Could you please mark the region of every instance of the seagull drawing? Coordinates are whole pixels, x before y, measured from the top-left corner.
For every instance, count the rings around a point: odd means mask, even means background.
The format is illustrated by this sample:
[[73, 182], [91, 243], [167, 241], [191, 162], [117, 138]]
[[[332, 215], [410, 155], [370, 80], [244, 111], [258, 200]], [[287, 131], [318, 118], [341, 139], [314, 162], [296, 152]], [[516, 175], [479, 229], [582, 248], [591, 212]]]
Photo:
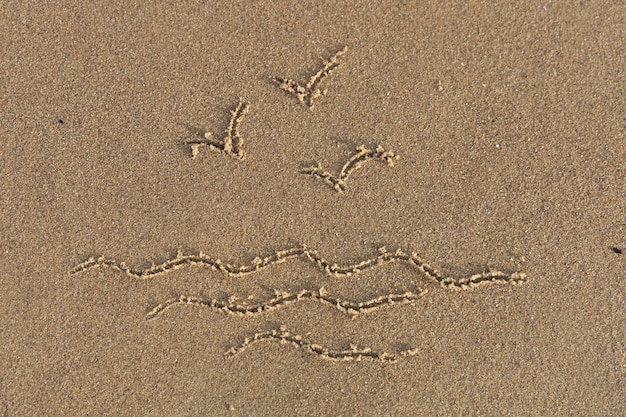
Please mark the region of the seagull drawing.
[[238, 105], [231, 113], [231, 118], [224, 138], [220, 140], [216, 140], [212, 138], [212, 132], [204, 132], [204, 138], [185, 142], [191, 146], [192, 156], [194, 160], [199, 153], [200, 147], [206, 146], [211, 150], [217, 150], [227, 155], [232, 155], [239, 159], [244, 159], [245, 155], [243, 148], [243, 139], [239, 133], [239, 125], [243, 116], [249, 111], [249, 104], [240, 98]]
[[326, 92], [320, 89], [319, 85], [323, 79], [327, 77], [333, 70], [339, 66], [338, 58], [349, 50], [346, 46], [331, 57], [316, 74], [311, 77], [308, 83], [304, 86], [293, 80], [277, 77], [273, 77], [272, 80], [278, 84], [279, 88], [295, 96], [302, 104], [308, 106], [311, 110], [314, 105], [313, 101]]

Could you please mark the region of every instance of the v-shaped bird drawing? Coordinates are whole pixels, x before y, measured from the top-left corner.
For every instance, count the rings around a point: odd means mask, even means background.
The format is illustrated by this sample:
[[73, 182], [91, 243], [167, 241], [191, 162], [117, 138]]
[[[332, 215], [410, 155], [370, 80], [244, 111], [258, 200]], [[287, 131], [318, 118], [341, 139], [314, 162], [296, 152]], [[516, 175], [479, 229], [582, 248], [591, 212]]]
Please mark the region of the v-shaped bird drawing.
[[308, 83], [304, 86], [293, 80], [277, 77], [273, 77], [272, 80], [276, 82], [282, 90], [294, 95], [302, 104], [308, 106], [311, 110], [314, 106], [313, 101], [326, 92], [319, 88], [319, 84], [335, 69], [339, 66], [338, 57], [346, 53], [348, 50], [347, 45], [330, 58], [316, 74], [311, 77]]

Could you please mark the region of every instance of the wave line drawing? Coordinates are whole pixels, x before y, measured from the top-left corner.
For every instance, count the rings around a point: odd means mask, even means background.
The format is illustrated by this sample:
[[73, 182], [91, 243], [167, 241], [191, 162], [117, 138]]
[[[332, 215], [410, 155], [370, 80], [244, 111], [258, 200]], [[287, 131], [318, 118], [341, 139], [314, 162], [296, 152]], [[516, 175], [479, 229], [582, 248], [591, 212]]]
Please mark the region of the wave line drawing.
[[308, 106], [312, 110], [314, 106], [313, 101], [327, 92], [320, 90], [319, 85], [331, 72], [339, 66], [338, 58], [349, 50], [346, 45], [343, 49], [335, 53], [328, 61], [324, 62], [323, 66], [316, 74], [312, 76], [307, 84], [303, 86], [291, 79], [287, 79], [278, 77], [273, 77], [272, 80], [283, 90], [295, 96], [299, 100], [301, 104]]
[[193, 266], [207, 267], [216, 270], [233, 277], [240, 277], [252, 274], [276, 264], [282, 263], [291, 258], [302, 257], [317, 266], [317, 268], [329, 275], [339, 278], [347, 277], [377, 266], [400, 261], [408, 263], [430, 279], [449, 289], [466, 289], [487, 284], [522, 283], [527, 280], [526, 274], [522, 272], [507, 273], [499, 271], [490, 271], [459, 278], [443, 276], [435, 269], [421, 259], [417, 253], [408, 253], [398, 248], [395, 252], [388, 252], [385, 247], [379, 248], [378, 255], [355, 264], [349, 265], [339, 265], [335, 263], [331, 263], [321, 256], [314, 250], [309, 249], [305, 245], [276, 252], [264, 258], [257, 257], [249, 264], [235, 265], [223, 263], [220, 259], [211, 258], [203, 253], [186, 255], [180, 250], [175, 257], [160, 264], [143, 269], [133, 269], [124, 263], [102, 257], [95, 258], [91, 257], [76, 266], [68, 272], [73, 275], [98, 268], [108, 268], [125, 273], [135, 279], [150, 279], [184, 267]]
[[191, 145], [192, 159], [195, 159], [199, 153], [201, 147], [207, 147], [212, 151], [219, 151], [225, 154], [234, 156], [241, 160], [245, 159], [245, 153], [243, 149], [243, 139], [239, 133], [239, 126], [244, 115], [248, 113], [249, 109], [249, 103], [240, 98], [237, 107], [231, 111], [231, 118], [224, 138], [220, 140], [216, 140], [212, 138], [212, 132], [204, 132], [204, 139], [199, 139], [187, 141], [184, 143]]
[[257, 305], [241, 304], [236, 304], [233, 296], [228, 301], [184, 295], [169, 299], [155, 307], [146, 315], [146, 320], [151, 320], [156, 318], [172, 306], [186, 304], [206, 307], [232, 315], [241, 317], [253, 316], [305, 300], [310, 299], [335, 308], [353, 318], [361, 314], [365, 314], [386, 306], [411, 304], [426, 294], [427, 290], [421, 290], [417, 293], [408, 292], [384, 295], [362, 302], [353, 302], [330, 296], [324, 286], [318, 290], [301, 290], [295, 293], [291, 293], [275, 290], [275, 297]]
[[338, 176], [335, 176], [329, 172], [324, 170], [319, 161], [316, 166], [312, 166], [304, 169], [301, 172], [312, 176], [322, 180], [341, 194], [345, 190], [346, 186], [345, 182], [352, 172], [360, 168], [365, 163], [370, 160], [377, 159], [383, 161], [390, 167], [394, 167], [394, 161], [400, 159], [393, 151], [387, 151], [380, 145], [374, 150], [366, 148], [363, 144], [356, 148], [356, 152], [343, 166], [340, 171]]
[[409, 356], [413, 356], [418, 353], [418, 349], [411, 349], [403, 351], [396, 355], [391, 353], [374, 351], [370, 348], [361, 348], [352, 344], [349, 350], [332, 350], [324, 347], [318, 344], [306, 341], [302, 335], [293, 334], [287, 330], [285, 326], [281, 326], [280, 328], [254, 334], [251, 338], [246, 337], [242, 343], [229, 349], [225, 354], [226, 358], [232, 358], [243, 352], [252, 345], [262, 341], [274, 341], [283, 344], [290, 344], [297, 347], [318, 355], [323, 359], [333, 361], [360, 361], [363, 359], [392, 363], [397, 362], [399, 356], [405, 357]]

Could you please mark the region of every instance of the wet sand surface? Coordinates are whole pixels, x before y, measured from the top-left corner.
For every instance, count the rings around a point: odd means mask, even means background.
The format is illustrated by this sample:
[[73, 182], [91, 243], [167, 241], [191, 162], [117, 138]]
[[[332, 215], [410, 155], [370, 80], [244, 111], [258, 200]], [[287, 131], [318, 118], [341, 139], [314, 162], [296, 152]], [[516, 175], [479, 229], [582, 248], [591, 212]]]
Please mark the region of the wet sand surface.
[[0, 416], [81, 415], [193, 416], [539, 415], [615, 416], [626, 413], [626, 180], [626, 7], [623, 2], [589, 2], [573, 5], [529, 1], [502, 3], [385, 2], [356, 6], [351, 2], [163, 2], [159, 6], [113, 2], [37, 5], [9, 2], [0, 7], [0, 171], [0, 333]]

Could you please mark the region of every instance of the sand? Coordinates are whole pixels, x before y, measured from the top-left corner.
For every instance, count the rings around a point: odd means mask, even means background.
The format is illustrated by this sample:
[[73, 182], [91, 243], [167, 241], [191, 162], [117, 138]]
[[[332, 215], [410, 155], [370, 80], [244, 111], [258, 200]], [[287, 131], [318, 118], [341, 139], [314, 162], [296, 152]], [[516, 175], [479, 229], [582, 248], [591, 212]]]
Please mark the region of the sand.
[[327, 2], [164, 2], [158, 6], [109, 1], [38, 4], [6, 1], [0, 9], [0, 171], [0, 337], [0, 416], [86, 415], [181, 416], [561, 415], [614, 416], [626, 414], [626, 117], [626, 8], [622, 2], [557, 3], [553, 2], [383, 2], [379, 5]]

